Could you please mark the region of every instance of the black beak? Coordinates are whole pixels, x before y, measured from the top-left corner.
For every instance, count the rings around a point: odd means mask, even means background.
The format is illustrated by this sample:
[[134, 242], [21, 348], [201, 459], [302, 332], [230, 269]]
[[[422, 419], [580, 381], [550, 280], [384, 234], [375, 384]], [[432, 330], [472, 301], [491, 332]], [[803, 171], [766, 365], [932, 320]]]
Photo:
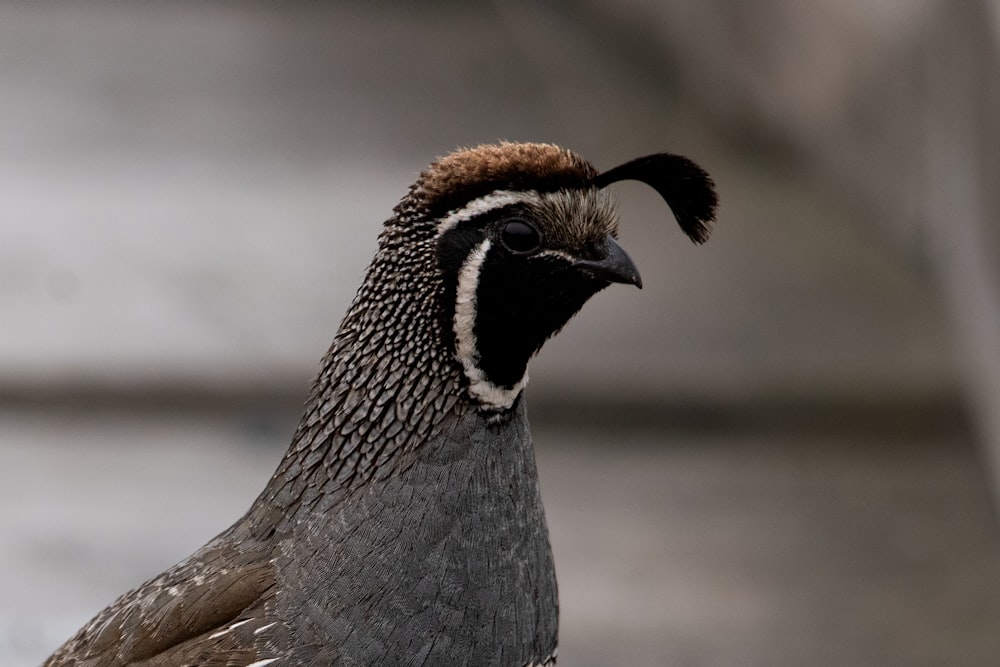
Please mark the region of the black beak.
[[579, 260], [575, 262], [574, 266], [595, 279], [617, 283], [632, 284], [641, 289], [642, 285], [641, 277], [637, 268], [626, 252], [614, 239], [609, 237], [606, 245], [607, 255], [601, 260]]

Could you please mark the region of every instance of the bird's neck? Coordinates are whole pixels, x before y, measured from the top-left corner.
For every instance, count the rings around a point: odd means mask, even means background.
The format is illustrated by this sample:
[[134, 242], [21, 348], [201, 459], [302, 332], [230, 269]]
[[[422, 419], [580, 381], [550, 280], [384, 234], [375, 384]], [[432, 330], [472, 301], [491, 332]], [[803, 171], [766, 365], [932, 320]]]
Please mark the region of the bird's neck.
[[[457, 637], [469, 634], [469, 618], [477, 619], [472, 642], [432, 642], [426, 662], [435, 664], [486, 663], [499, 654], [496, 642], [517, 642], [513, 665], [540, 663], [555, 650], [558, 613], [556, 583], [524, 405], [518, 400], [502, 420], [483, 413], [465, 389], [463, 370], [455, 357], [448, 318], [440, 316], [442, 294], [426, 287], [440, 284], [434, 265], [410, 267], [404, 273], [379, 252], [326, 357], [292, 443], [263, 494], [235, 529], [263, 542], [274, 539], [272, 554], [283, 571], [297, 573], [288, 580], [310, 582], [309, 623], [301, 639], [307, 643], [333, 642], [345, 646], [389, 645], [401, 627], [428, 637]], [[357, 600], [365, 600], [364, 616], [382, 619], [378, 624], [352, 625]]]
[[438, 284], [434, 265], [411, 266], [403, 273], [384, 247], [376, 256], [326, 356], [290, 446], [258, 504], [265, 503], [275, 508], [331, 506], [346, 494], [380, 477], [384, 478], [406, 465], [413, 450], [431, 439], [444, 417], [476, 409], [463, 392], [460, 367], [454, 357], [444, 319], [440, 315], [440, 294], [428, 286]]

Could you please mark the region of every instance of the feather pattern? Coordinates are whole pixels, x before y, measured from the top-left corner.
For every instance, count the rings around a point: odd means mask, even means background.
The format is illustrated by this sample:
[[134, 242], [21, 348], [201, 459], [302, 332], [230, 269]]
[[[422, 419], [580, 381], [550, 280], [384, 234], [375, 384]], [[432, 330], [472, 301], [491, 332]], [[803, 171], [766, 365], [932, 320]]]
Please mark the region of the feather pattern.
[[[117, 599], [46, 660], [45, 667], [343, 665], [493, 665], [535, 667], [555, 664], [558, 617], [557, 588], [522, 389], [528, 359], [615, 275], [632, 276], [633, 267], [623, 252], [609, 256], [618, 221], [602, 187], [621, 178], [638, 178], [657, 187], [693, 239], [715, 206], [705, 198], [706, 175], [672, 157], [654, 156], [600, 174], [578, 155], [552, 145], [506, 143], [463, 150], [440, 159], [421, 175], [381, 230], [378, 250], [322, 364], [291, 443], [268, 484], [243, 517], [187, 559]], [[509, 218], [538, 235], [539, 252], [505, 245], [504, 226]]]

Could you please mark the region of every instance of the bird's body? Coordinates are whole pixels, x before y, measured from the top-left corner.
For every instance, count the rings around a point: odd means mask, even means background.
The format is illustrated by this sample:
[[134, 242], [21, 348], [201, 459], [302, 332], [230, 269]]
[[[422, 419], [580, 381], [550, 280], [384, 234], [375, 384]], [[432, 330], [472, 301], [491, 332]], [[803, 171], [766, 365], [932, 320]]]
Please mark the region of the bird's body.
[[[612, 282], [639, 283], [638, 272], [614, 241], [616, 219], [600, 178], [605, 177], [572, 153], [546, 144], [501, 144], [458, 152], [439, 161], [423, 174], [386, 223], [374, 261], [327, 354], [292, 443], [264, 491], [240, 520], [189, 558], [118, 599], [47, 660], [46, 666], [185, 665], [243, 667], [298, 665], [546, 665], [555, 663], [558, 616], [556, 581], [522, 393], [528, 360], [592, 295]], [[683, 160], [695, 188], [712, 189], [704, 173]], [[697, 216], [703, 224], [714, 209], [714, 194]], [[662, 189], [641, 171], [626, 174]]]

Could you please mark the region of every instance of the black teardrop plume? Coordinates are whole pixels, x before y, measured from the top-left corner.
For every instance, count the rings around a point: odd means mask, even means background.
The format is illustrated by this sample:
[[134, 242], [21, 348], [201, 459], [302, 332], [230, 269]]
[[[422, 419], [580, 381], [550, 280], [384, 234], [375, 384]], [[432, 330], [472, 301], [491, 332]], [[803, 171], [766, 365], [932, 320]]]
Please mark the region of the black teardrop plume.
[[601, 189], [612, 183], [624, 180], [638, 180], [654, 188], [667, 203], [684, 233], [696, 243], [703, 243], [708, 240], [715, 217], [718, 200], [711, 177], [699, 166], [685, 157], [667, 153], [660, 153], [638, 158], [599, 174], [593, 180], [593, 185]]

